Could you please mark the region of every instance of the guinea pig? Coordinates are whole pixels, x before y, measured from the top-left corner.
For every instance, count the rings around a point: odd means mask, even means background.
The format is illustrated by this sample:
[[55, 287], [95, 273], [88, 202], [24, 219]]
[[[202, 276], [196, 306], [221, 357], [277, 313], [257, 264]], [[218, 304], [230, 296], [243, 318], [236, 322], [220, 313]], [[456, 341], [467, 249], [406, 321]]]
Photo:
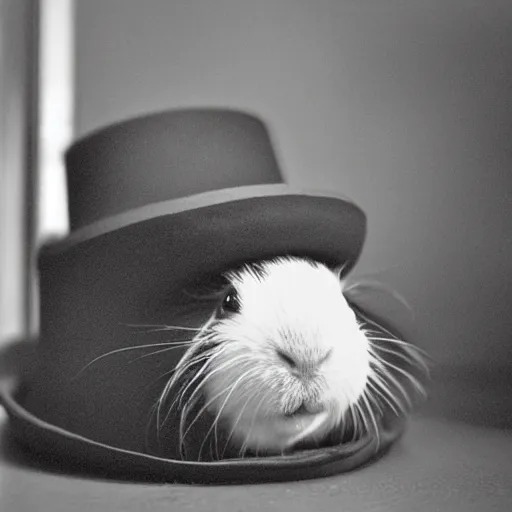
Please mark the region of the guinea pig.
[[[351, 425], [353, 435], [378, 430], [377, 422], [385, 406], [402, 415], [407, 409], [414, 391], [424, 392], [421, 382], [411, 371], [403, 368], [402, 361], [424, 367], [424, 362], [419, 350], [376, 325], [350, 302], [344, 294], [345, 283], [340, 277], [340, 269], [333, 269], [310, 259], [286, 256], [243, 266], [224, 274], [226, 285], [209, 320], [199, 329], [162, 393], [161, 404], [170, 396], [174, 397], [170, 407], [178, 410], [180, 417], [179, 438], [183, 447], [193, 423], [204, 414], [210, 417], [210, 428], [203, 440], [214, 433], [216, 458], [224, 458], [228, 447], [235, 448], [235, 456], [284, 454], [299, 446], [320, 445], [335, 433], [341, 434]], [[222, 446], [218, 446], [219, 430], [223, 432]]]

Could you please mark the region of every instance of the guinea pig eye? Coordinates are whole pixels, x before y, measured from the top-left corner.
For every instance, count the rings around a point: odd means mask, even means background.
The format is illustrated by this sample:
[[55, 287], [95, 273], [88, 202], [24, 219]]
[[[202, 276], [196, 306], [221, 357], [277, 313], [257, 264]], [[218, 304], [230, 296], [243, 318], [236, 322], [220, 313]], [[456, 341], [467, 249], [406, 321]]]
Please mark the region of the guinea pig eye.
[[223, 312], [238, 312], [240, 309], [240, 304], [238, 296], [235, 290], [231, 289], [224, 298], [221, 307]]

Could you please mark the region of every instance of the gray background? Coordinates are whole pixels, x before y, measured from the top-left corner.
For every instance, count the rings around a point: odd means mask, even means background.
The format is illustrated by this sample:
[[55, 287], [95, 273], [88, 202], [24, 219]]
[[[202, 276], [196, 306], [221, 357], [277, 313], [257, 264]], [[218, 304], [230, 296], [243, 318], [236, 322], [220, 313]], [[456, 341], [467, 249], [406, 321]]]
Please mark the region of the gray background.
[[[512, 361], [512, 144], [512, 1], [412, 0], [257, 0], [78, 0], [76, 16], [76, 135], [136, 114], [179, 106], [213, 105], [249, 108], [269, 121], [284, 172], [290, 183], [306, 187], [334, 189], [356, 201], [368, 214], [369, 237], [355, 274], [380, 271], [379, 278], [405, 296], [417, 315], [414, 320], [398, 307], [389, 311], [439, 363], [494, 367]], [[378, 297], [379, 307], [386, 311], [388, 299]]]

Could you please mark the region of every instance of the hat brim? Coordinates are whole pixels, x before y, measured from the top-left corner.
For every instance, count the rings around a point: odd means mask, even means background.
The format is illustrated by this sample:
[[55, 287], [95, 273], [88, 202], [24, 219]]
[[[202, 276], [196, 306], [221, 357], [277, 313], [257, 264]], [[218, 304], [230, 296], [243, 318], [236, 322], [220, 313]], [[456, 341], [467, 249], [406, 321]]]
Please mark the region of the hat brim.
[[[179, 245], [193, 239], [193, 244], [187, 248], [187, 260], [206, 270], [230, 265], [234, 262], [286, 254], [296, 254], [316, 258], [327, 263], [344, 264], [343, 273], [348, 273], [357, 261], [366, 237], [366, 217], [363, 211], [346, 197], [336, 193], [298, 189], [285, 184], [255, 185], [217, 190], [173, 200], [154, 203], [95, 222], [71, 233], [63, 239], [52, 242], [42, 247], [40, 254], [43, 261], [67, 252], [75, 248], [86, 246], [99, 239], [103, 241], [112, 238], [117, 246], [130, 244], [144, 236], [145, 231], [154, 241], [160, 231], [164, 237], [171, 224], [175, 224], [173, 235], [176, 252], [184, 252]], [[185, 235], [176, 237], [177, 231]]]
[[405, 418], [396, 417], [381, 426], [379, 440], [369, 436], [351, 443], [312, 450], [307, 450], [289, 455], [208, 462], [198, 462], [167, 459], [104, 444], [76, 434], [46, 422], [29, 412], [21, 405], [18, 397], [22, 390], [15, 379], [4, 379], [0, 384], [0, 402], [5, 408], [11, 420], [15, 438], [34, 453], [42, 455], [44, 460], [82, 473], [127, 479], [135, 481], [155, 481], [212, 484], [256, 483], [303, 480], [330, 476], [350, 471], [376, 460], [385, 454], [405, 430]]

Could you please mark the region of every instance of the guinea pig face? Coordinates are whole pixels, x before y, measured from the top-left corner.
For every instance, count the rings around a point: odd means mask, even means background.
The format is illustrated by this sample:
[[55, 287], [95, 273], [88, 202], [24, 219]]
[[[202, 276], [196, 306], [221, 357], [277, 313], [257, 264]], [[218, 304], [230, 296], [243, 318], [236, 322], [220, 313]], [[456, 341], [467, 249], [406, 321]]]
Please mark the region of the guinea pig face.
[[341, 423], [345, 414], [364, 392], [370, 372], [369, 342], [359, 326], [354, 313], [343, 296], [342, 285], [337, 274], [321, 264], [293, 258], [283, 258], [248, 267], [226, 275], [231, 286], [216, 317], [209, 329], [220, 347], [210, 360], [204, 383], [204, 393], [210, 412], [227, 425], [232, 439], [245, 449], [281, 452], [299, 442], [310, 438], [319, 439]]

